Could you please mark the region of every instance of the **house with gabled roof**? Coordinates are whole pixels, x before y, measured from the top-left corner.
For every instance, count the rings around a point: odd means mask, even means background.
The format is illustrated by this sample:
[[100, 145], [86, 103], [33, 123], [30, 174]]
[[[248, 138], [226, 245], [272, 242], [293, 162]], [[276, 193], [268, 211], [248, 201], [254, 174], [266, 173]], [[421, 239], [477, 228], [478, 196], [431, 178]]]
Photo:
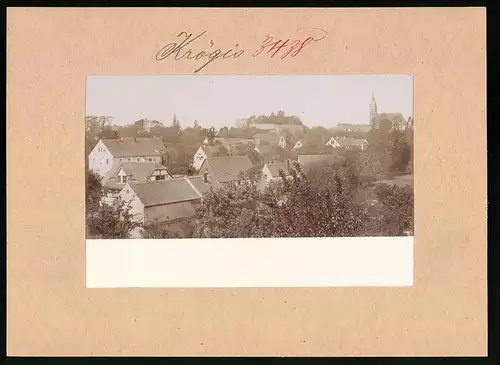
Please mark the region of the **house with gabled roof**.
[[101, 184], [106, 190], [106, 196], [105, 201], [110, 202], [123, 188], [127, 182], [138, 183], [151, 182], [165, 180], [173, 178], [168, 169], [164, 166], [155, 162], [154, 163], [134, 162], [119, 162], [112, 167], [112, 168], [104, 177], [101, 182]]
[[[179, 228], [183, 223], [195, 223], [197, 216], [197, 208], [201, 202], [202, 194], [194, 188], [187, 178], [172, 179], [154, 182], [138, 183], [128, 182], [120, 192], [119, 196], [123, 201], [127, 202], [130, 208], [130, 212], [136, 220], [143, 224], [148, 221], [159, 220], [163, 222], [173, 229]], [[140, 237], [140, 231], [134, 232], [134, 236]]]
[[365, 139], [354, 138], [346, 137], [331, 137], [325, 145], [330, 146], [334, 148], [354, 149], [365, 150], [368, 146], [368, 141]]
[[214, 157], [205, 159], [199, 171], [199, 175], [202, 176], [206, 173], [210, 174], [219, 184], [223, 184], [242, 180], [238, 177], [241, 172], [245, 172], [254, 166], [247, 155], [243, 156]]
[[197, 172], [199, 171], [203, 163], [207, 158], [212, 157], [216, 157], [222, 155], [228, 155], [229, 153], [225, 147], [221, 145], [216, 145], [212, 146], [206, 145], [201, 145], [195, 153], [193, 157], [193, 165]]
[[151, 162], [162, 163], [162, 157], [167, 150], [161, 138], [127, 137], [126, 138], [100, 139], [88, 156], [88, 165], [90, 170], [92, 170], [102, 177], [116, 164], [120, 162]]
[[276, 160], [278, 155], [276, 149], [276, 147], [272, 145], [262, 145], [258, 146], [255, 146], [254, 149], [260, 156], [263, 161], [266, 162], [272, 162]]
[[[158, 220], [168, 226], [173, 231], [181, 228], [184, 223], [195, 223], [197, 216], [197, 208], [206, 194], [219, 188], [220, 184], [209, 173], [202, 176], [192, 176], [152, 182], [136, 182], [128, 181], [122, 189], [118, 196], [130, 206], [130, 214], [143, 225], [148, 221]], [[141, 228], [133, 232], [133, 236], [136, 238], [141, 238]]]
[[262, 190], [269, 185], [272, 181], [279, 181], [281, 178], [280, 171], [284, 174], [285, 178], [291, 178], [290, 169], [290, 160], [286, 160], [285, 162], [281, 162], [267, 163], [263, 166], [260, 179], [257, 184], [257, 187]]
[[273, 132], [270, 132], [266, 133], [258, 133], [254, 135], [254, 142], [256, 146], [267, 145], [271, 145], [278, 146], [282, 148], [285, 148], [287, 144], [284, 136], [280, 134]]
[[190, 176], [186, 177], [187, 180], [196, 191], [201, 195], [203, 201], [204, 196], [211, 191], [216, 190], [221, 187], [221, 184], [217, 182], [213, 176], [205, 172], [202, 176], [196, 176], [198, 175]]

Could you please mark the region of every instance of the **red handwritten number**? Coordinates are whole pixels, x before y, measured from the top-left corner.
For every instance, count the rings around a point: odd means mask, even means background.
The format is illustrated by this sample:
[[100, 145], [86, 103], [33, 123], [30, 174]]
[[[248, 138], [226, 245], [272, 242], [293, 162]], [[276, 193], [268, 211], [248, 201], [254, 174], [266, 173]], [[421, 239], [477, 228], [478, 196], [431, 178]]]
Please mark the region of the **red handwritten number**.
[[307, 44], [311, 43], [314, 39], [312, 37], [308, 37], [303, 41], [298, 50], [291, 54], [291, 57], [295, 57], [304, 49]]
[[[277, 48], [276, 49], [276, 51], [272, 54], [270, 58], [273, 58], [282, 48], [286, 46], [289, 41], [289, 39], [288, 38], [285, 42], [281, 41], [281, 40], [275, 43], [274, 45], [267, 53], [271, 52], [275, 47]], [[282, 42], [280, 46], [279, 47], [276, 47], [276, 46], [281, 42]]]
[[307, 45], [314, 41], [319, 41], [325, 38], [327, 34], [325, 30], [318, 28], [302, 28], [301, 30], [319, 30], [325, 33], [321, 38], [308, 37], [302, 41], [300, 40], [296, 40], [290, 43], [290, 39], [284, 40], [286, 41], [280, 40], [273, 42], [274, 38], [268, 35], [263, 42], [259, 49], [253, 53], [253, 58], [259, 55], [266, 50], [266, 54], [270, 54], [270, 59], [277, 55], [280, 51], [284, 50], [281, 56], [281, 59], [284, 59], [289, 56], [295, 57], [301, 53]]

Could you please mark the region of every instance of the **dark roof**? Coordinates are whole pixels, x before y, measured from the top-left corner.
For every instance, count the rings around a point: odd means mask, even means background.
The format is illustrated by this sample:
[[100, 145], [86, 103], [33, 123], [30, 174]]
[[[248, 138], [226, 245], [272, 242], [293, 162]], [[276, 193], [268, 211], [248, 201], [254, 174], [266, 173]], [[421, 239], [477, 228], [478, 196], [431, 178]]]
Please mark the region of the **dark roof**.
[[167, 170], [168, 175], [172, 177], [165, 166], [157, 163], [143, 162], [121, 162], [114, 165], [110, 171], [105, 175], [101, 183], [105, 187], [113, 189], [121, 189], [126, 184], [118, 182], [118, 174], [122, 168], [127, 175], [127, 176], [131, 176], [131, 181], [142, 182], [146, 182], [155, 170]]
[[285, 175], [289, 175], [289, 173], [286, 167], [285, 163], [267, 163], [266, 165], [271, 174], [272, 177], [279, 177], [280, 175], [279, 171], [282, 169]]
[[163, 154], [167, 150], [161, 138], [126, 137], [119, 139], [102, 139], [103, 142], [114, 157], [148, 156], [158, 156]]
[[377, 127], [378, 126], [382, 120], [390, 120], [393, 126], [395, 125], [399, 126], [406, 125], [407, 122], [401, 113], [379, 113], [374, 116], [374, 123]]
[[253, 166], [248, 156], [237, 156], [217, 157], [207, 158], [203, 163], [200, 169], [200, 175], [201, 177], [207, 168], [213, 175], [215, 179], [220, 183], [238, 180], [238, 176], [241, 171], [246, 171]]
[[220, 184], [216, 181], [214, 177], [210, 175], [208, 175], [208, 183], [204, 183], [204, 177], [202, 176], [191, 176], [187, 177], [188, 181], [195, 187], [195, 189], [203, 195], [210, 191], [211, 188], [216, 189], [220, 187]]
[[150, 206], [161, 205], [179, 202], [196, 200], [201, 198], [197, 191], [193, 188], [185, 178], [178, 179], [174, 179], [143, 183], [131, 183], [129, 185], [145, 206]]

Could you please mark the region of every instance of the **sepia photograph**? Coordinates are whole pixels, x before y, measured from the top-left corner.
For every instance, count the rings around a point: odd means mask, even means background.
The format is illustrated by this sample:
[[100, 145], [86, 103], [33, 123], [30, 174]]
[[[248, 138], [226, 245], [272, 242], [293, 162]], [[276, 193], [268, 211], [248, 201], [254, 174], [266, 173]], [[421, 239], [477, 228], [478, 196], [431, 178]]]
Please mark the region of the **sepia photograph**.
[[141, 76], [88, 76], [86, 87], [85, 148], [86, 194], [86, 239], [141, 239], [351, 237], [393, 237], [414, 235], [413, 152], [413, 78], [409, 75], [147, 75]]

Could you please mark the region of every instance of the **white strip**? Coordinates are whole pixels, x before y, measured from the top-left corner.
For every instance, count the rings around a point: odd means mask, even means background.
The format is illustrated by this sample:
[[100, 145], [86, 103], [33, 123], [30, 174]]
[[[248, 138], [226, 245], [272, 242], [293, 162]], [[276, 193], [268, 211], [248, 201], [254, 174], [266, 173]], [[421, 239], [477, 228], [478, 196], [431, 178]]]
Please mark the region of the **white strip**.
[[275, 238], [253, 239], [176, 239], [86, 240], [86, 282], [88, 288], [150, 287], [316, 287], [357, 286], [413, 286], [413, 237], [355, 237], [351, 238]]

